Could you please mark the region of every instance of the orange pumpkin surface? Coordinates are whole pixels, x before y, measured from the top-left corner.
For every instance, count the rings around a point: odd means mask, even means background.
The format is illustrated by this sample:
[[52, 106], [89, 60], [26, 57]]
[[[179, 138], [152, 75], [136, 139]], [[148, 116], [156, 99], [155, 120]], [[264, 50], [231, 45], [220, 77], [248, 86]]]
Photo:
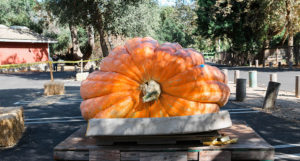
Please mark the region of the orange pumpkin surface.
[[221, 106], [227, 103], [230, 92], [229, 88], [226, 84], [227, 80], [226, 76], [218, 68], [204, 64], [204, 59], [202, 55], [193, 49], [184, 49], [177, 43], [165, 43], [160, 45], [157, 41], [149, 37], [143, 38], [135, 38], [127, 41], [124, 46], [119, 46], [112, 50], [108, 56], [104, 58], [100, 65], [100, 71], [96, 71], [90, 74], [86, 80], [82, 82], [80, 91], [83, 101], [80, 106], [83, 117], [87, 120], [94, 118], [127, 118], [150, 117], [166, 117], [192, 115], [218, 112]]

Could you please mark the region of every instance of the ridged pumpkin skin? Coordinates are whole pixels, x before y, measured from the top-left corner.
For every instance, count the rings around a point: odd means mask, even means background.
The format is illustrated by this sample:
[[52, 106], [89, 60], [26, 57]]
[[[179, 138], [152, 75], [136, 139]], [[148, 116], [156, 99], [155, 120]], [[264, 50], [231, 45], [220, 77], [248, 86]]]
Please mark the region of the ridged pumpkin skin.
[[203, 55], [192, 49], [183, 49], [178, 43], [166, 43], [159, 45], [157, 41], [149, 37], [143, 38], [135, 38], [127, 41], [124, 46], [119, 46], [112, 50], [108, 56], [104, 58], [100, 66], [101, 71], [96, 71], [90, 74], [86, 80], [82, 82], [80, 91], [83, 101], [80, 106], [83, 117], [87, 120], [94, 118], [128, 118], [151, 117], [166, 117], [192, 115], [218, 112], [221, 106], [227, 103], [230, 93], [229, 87], [226, 85], [227, 79], [225, 75], [218, 68], [204, 64], [204, 60]]

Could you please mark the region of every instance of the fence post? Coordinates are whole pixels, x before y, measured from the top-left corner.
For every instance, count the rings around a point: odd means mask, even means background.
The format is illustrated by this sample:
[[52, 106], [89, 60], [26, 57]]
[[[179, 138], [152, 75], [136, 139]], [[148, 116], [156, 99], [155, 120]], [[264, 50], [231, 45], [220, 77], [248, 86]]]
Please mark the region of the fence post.
[[281, 62], [278, 62], [278, 69], [281, 69]]
[[53, 71], [52, 67], [53, 65], [51, 60], [48, 64], [49, 64], [50, 74], [51, 79], [52, 83], [54, 80], [53, 75]]
[[236, 90], [236, 101], [240, 101], [241, 102], [245, 100], [246, 96], [246, 79], [237, 79]]
[[258, 68], [259, 62], [256, 58], [255, 63], [255, 67]]
[[295, 87], [296, 88], [295, 91], [295, 96], [298, 98], [300, 98], [300, 76], [298, 76], [300, 75], [296, 76], [296, 80]]
[[249, 71], [249, 87], [253, 88], [257, 87], [257, 71]]
[[275, 82], [277, 82], [277, 73], [274, 73], [270, 74], [270, 81]]
[[81, 59], [80, 63], [81, 61], [81, 73], [83, 73], [83, 60]]
[[279, 91], [280, 83], [276, 82], [269, 82], [263, 105], [263, 109], [270, 109], [275, 108], [276, 99]]
[[234, 73], [234, 83], [236, 84], [237, 83], [236, 78], [237, 80], [240, 76], [240, 71], [239, 70], [235, 70]]
[[252, 62], [253, 61], [249, 60], [249, 67], [252, 67]]

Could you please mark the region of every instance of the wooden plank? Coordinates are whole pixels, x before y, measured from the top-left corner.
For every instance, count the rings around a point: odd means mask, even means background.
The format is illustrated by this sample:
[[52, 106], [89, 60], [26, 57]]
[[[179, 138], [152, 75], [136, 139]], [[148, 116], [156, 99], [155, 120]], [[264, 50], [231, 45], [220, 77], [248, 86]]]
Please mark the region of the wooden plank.
[[187, 152], [141, 152], [140, 155], [140, 161], [171, 161], [187, 161]]
[[141, 160], [139, 159], [140, 157], [140, 153], [138, 152], [121, 152], [121, 161], [137, 161]]
[[61, 151], [72, 150], [88, 150], [87, 146], [89, 145], [93, 145], [94, 143], [92, 138], [89, 138], [85, 137], [86, 125], [84, 125], [72, 134], [66, 139], [62, 142], [57, 145], [54, 149], [54, 151], [58, 151], [63, 150]]
[[188, 152], [187, 155], [187, 160], [190, 161], [198, 161], [199, 159], [199, 152]]
[[246, 160], [244, 159], [251, 160], [274, 160], [274, 156], [275, 152], [274, 149], [272, 152], [271, 150], [267, 151], [258, 150], [254, 151], [249, 150], [247, 151], [232, 151], [232, 158], [234, 158], [236, 160]]
[[121, 159], [120, 155], [120, 151], [118, 150], [111, 150], [95, 149], [91, 149], [89, 152], [89, 161], [120, 161]]
[[199, 152], [199, 161], [231, 161], [231, 152], [229, 151], [203, 151]]
[[89, 152], [87, 151], [54, 151], [54, 160], [60, 160], [77, 161], [88, 161], [89, 159]]

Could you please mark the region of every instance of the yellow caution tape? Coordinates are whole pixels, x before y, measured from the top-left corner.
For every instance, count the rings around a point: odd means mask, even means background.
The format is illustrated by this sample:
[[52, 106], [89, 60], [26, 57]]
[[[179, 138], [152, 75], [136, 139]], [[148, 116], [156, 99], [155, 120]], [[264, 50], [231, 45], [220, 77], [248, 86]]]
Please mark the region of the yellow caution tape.
[[0, 65], [0, 69], [4, 69], [15, 68], [25, 67], [32, 66], [40, 64], [46, 64], [50, 63], [54, 64], [58, 64], [73, 63], [79, 63], [84, 62], [97, 61], [102, 59], [100, 58], [98, 59], [83, 60], [81, 61], [82, 60], [76, 61], [51, 61], [37, 62], [33, 63], [17, 64], [12, 64]]

